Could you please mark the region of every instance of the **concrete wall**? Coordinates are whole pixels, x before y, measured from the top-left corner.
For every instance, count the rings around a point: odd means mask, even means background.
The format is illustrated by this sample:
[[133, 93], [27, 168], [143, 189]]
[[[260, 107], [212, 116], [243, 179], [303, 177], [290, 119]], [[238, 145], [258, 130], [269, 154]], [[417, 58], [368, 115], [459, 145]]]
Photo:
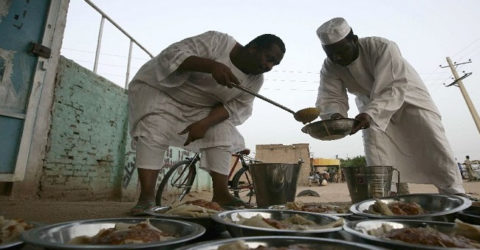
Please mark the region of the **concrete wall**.
[[68, 59], [61, 58], [58, 68], [52, 110], [52, 118], [39, 193], [40, 198], [58, 198], [72, 200], [106, 199], [120, 196], [120, 183], [123, 168], [126, 137], [127, 115], [127, 97], [123, 89], [83, 68]]
[[257, 160], [268, 163], [297, 163], [299, 159], [302, 159], [304, 162], [301, 167], [297, 184], [300, 185], [308, 185], [308, 178], [310, 171], [310, 159], [309, 144], [305, 143], [299, 144], [286, 145], [280, 144], [256, 145], [256, 151], [255, 160]]
[[[135, 199], [138, 194], [138, 183], [135, 165], [135, 152], [130, 148], [131, 140], [127, 132], [127, 95], [124, 89], [84, 68], [72, 61], [61, 57], [59, 63], [55, 85], [53, 105], [51, 111], [51, 126], [48, 135], [48, 142], [37, 196], [42, 199], [85, 200], [119, 200], [130, 201]], [[160, 171], [159, 179], [168, 171], [169, 167], [193, 153], [172, 146], [166, 153], [164, 163], [165, 167]], [[211, 180], [208, 173], [200, 171], [194, 189], [209, 189], [211, 185]]]

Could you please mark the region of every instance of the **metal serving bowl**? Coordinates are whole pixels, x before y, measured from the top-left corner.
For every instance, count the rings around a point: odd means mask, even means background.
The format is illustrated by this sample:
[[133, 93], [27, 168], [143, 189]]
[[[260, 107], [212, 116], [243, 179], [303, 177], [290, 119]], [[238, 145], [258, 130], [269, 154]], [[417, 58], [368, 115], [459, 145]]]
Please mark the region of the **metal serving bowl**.
[[426, 213], [418, 215], [399, 215], [389, 216], [385, 215], [368, 213], [369, 207], [375, 203], [375, 199], [371, 199], [356, 203], [350, 207], [350, 211], [357, 215], [369, 218], [390, 219], [419, 219], [424, 220], [447, 221], [453, 221], [455, 218], [454, 214], [471, 206], [471, 201], [467, 198], [455, 195], [429, 194], [411, 194], [407, 195], [404, 195], [392, 197], [376, 198], [387, 204], [389, 203], [401, 201], [406, 202], [414, 202], [420, 205]]
[[[354, 214], [350, 212], [346, 213], [338, 213], [334, 211], [327, 211], [325, 212], [310, 212], [312, 213], [321, 214], [325, 214], [340, 217], [346, 218]], [[269, 209], [286, 210], [292, 210], [292, 209], [287, 208], [286, 205], [273, 205], [268, 207]], [[294, 211], [303, 211], [301, 210], [293, 210]], [[310, 203], [304, 203], [307, 205]], [[323, 204], [321, 205], [325, 205], [327, 204]]]
[[152, 225], [165, 232], [177, 235], [177, 238], [170, 240], [141, 244], [107, 245], [84, 245], [68, 244], [69, 241], [78, 236], [94, 236], [102, 229], [114, 227], [116, 223], [136, 224], [146, 220], [146, 218], [108, 218], [106, 219], [97, 219], [73, 221], [43, 226], [35, 228], [23, 233], [22, 237], [25, 242], [33, 245], [43, 247], [49, 249], [159, 249], [173, 249], [187, 242], [199, 237], [205, 233], [205, 228], [197, 224], [189, 222], [154, 218], [149, 219]]
[[379, 230], [387, 224], [395, 229], [424, 227], [428, 226], [431, 227], [443, 233], [449, 234], [453, 230], [455, 223], [430, 221], [414, 220], [390, 219], [386, 219], [384, 220], [373, 220], [351, 221], [345, 223], [344, 228], [345, 231], [369, 243], [385, 247], [389, 249], [442, 249], [437, 246], [430, 246], [418, 244], [414, 244], [372, 235], [368, 234], [368, 230]]
[[349, 135], [356, 120], [349, 118], [342, 118], [340, 119], [335, 119], [323, 120], [311, 123], [303, 127], [301, 131], [308, 134], [314, 138], [322, 140], [326, 140], [326, 141], [339, 139]]
[[295, 244], [301, 244], [311, 248], [312, 249], [336, 249], [340, 250], [353, 249], [384, 249], [366, 244], [361, 244], [342, 240], [325, 238], [304, 237], [294, 236], [258, 236], [256, 237], [243, 237], [228, 239], [205, 242], [198, 243], [182, 247], [176, 250], [216, 250], [220, 247], [239, 241], [243, 241], [248, 247], [254, 249], [260, 246], [269, 247], [286, 247]]
[[158, 218], [181, 220], [196, 223], [202, 225], [206, 230], [206, 234], [210, 236], [219, 234], [226, 231], [226, 229], [224, 225], [217, 222], [213, 220], [211, 216], [203, 217], [193, 217], [173, 215], [164, 213], [171, 208], [168, 206], [155, 206], [151, 208], [146, 210], [145, 209], [145, 213], [151, 216]]
[[264, 218], [283, 220], [294, 215], [299, 215], [320, 225], [324, 225], [335, 221], [341, 218], [335, 216], [323, 214], [305, 212], [289, 210], [258, 209], [245, 209], [241, 210], [233, 210], [221, 212], [211, 217], [219, 223], [224, 224], [232, 237], [254, 236], [277, 235], [311, 236], [327, 236], [331, 233], [337, 232], [341, 230], [343, 226], [340, 226], [329, 228], [306, 230], [296, 230], [276, 229], [248, 226], [234, 223], [239, 221], [241, 217], [246, 218], [250, 218], [260, 214]]
[[457, 217], [461, 220], [468, 223], [480, 225], [480, 207], [476, 206], [470, 206], [470, 207], [457, 213]]

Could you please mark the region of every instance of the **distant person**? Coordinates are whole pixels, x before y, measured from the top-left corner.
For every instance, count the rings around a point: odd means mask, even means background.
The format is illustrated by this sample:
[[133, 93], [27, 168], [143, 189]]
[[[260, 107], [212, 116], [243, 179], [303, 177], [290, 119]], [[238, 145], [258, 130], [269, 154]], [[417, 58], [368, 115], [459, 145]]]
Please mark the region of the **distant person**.
[[232, 84], [239, 84], [255, 92], [259, 91], [263, 83], [263, 73], [267, 72], [280, 63], [285, 53], [285, 45], [279, 37], [271, 34], [260, 35], [244, 46], [227, 34], [215, 31], [209, 31], [172, 44], [155, 57], [142, 66], [129, 85], [128, 93], [129, 103], [129, 122], [132, 145], [136, 150], [136, 162], [141, 190], [138, 202], [130, 212], [135, 215], [142, 214], [144, 210], [155, 205], [155, 187], [159, 170], [163, 166], [165, 152], [171, 145], [202, 153], [201, 166], [209, 171], [213, 185], [213, 201], [223, 205], [233, 206], [244, 205], [241, 201], [233, 197], [228, 190], [228, 177], [231, 154], [245, 148], [243, 137], [236, 128], [251, 116], [254, 96], [231, 87]]
[[473, 169], [472, 166], [469, 155], [466, 155], [466, 160], [465, 158], [464, 164], [466, 168], [468, 173], [468, 177], [469, 181], [474, 181], [479, 179], [477, 175]]
[[[461, 163], [459, 162], [457, 162], [457, 165], [461, 174], [462, 179], [467, 179], [464, 174], [463, 168]], [[455, 159], [456, 161], [456, 158]]]
[[339, 17], [327, 21], [316, 30], [327, 57], [323, 63], [320, 75], [320, 83], [316, 105], [319, 108], [321, 119], [334, 119], [346, 117], [349, 109], [347, 92], [356, 96], [356, 102], [359, 113], [355, 118], [356, 122], [352, 129], [351, 135], [362, 129], [367, 166], [386, 165], [395, 167], [400, 171], [402, 183], [400, 192], [408, 193], [408, 183], [434, 184], [439, 192], [445, 194], [465, 194], [460, 173], [456, 165], [451, 148], [445, 134], [440, 115], [426, 87], [413, 67], [403, 58], [397, 45], [392, 41], [379, 37], [358, 38], [344, 18]]

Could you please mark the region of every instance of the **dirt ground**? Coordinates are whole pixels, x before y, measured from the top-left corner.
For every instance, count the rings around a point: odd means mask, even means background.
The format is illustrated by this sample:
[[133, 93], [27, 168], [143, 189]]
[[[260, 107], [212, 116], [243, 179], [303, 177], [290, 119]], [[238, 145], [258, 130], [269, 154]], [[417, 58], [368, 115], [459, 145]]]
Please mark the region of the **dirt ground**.
[[[130, 208], [134, 205], [134, 202], [118, 202], [106, 201], [84, 202], [49, 201], [43, 200], [9, 200], [4, 198], [0, 198], [0, 216], [7, 218], [22, 218], [28, 221], [34, 221], [48, 224], [76, 220], [86, 219], [105, 218], [126, 217]], [[312, 190], [320, 194], [320, 197], [297, 197], [296, 200], [307, 202], [351, 202], [348, 190], [346, 183], [331, 183], [326, 186], [304, 187], [300, 185], [297, 189], [297, 193], [307, 189]], [[411, 184], [409, 186], [411, 193], [436, 193], [437, 191], [435, 187], [431, 185]], [[476, 198], [480, 198], [480, 182], [465, 182], [464, 186], [468, 194]], [[196, 198], [210, 199], [211, 194], [206, 192], [192, 193], [192, 196]]]

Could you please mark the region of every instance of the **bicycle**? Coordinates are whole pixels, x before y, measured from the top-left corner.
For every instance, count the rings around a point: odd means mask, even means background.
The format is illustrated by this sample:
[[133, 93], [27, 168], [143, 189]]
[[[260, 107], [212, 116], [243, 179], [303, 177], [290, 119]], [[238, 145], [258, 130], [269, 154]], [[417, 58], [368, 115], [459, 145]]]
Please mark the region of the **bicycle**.
[[[197, 174], [196, 170], [201, 154], [197, 153], [192, 157], [188, 157], [184, 160], [174, 164], [164, 176], [157, 190], [156, 197], [156, 204], [159, 206], [167, 206], [182, 201], [190, 191]], [[228, 187], [235, 197], [242, 199], [245, 202], [250, 205], [254, 202], [255, 195], [252, 178], [249, 169], [249, 163], [258, 162], [248, 157], [250, 150], [247, 149], [233, 154], [231, 155], [236, 158], [227, 178], [229, 178]], [[241, 163], [241, 167], [234, 176], [233, 174], [239, 160]]]

